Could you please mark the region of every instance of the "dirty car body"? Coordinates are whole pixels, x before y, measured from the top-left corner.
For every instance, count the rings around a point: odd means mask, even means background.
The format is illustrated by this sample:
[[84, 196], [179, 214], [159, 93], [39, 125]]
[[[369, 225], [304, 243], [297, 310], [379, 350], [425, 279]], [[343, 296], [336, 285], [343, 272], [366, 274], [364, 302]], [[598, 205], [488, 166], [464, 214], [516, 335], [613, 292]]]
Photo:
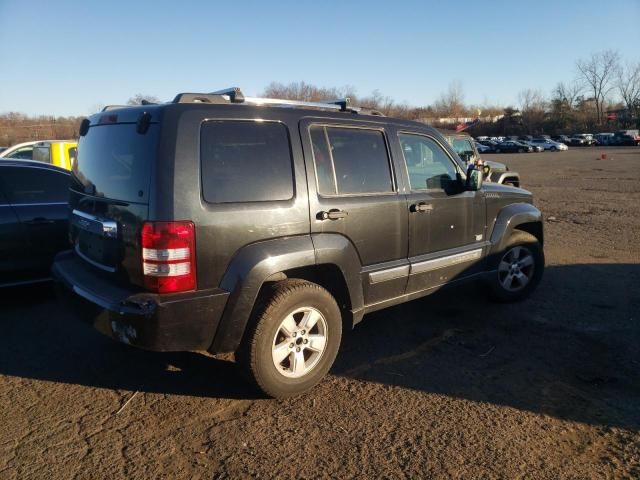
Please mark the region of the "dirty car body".
[[385, 117], [361, 110], [237, 102], [228, 95], [181, 94], [172, 103], [113, 109], [94, 115], [83, 125], [70, 196], [70, 237], [73, 248], [57, 256], [53, 269], [60, 295], [85, 320], [116, 340], [150, 350], [232, 352], [244, 349], [259, 302], [270, 289], [289, 282], [291, 291], [315, 285], [335, 300], [346, 329], [355, 326], [366, 313], [424, 296], [452, 283], [494, 275], [494, 257], [501, 254], [514, 230], [526, 232], [543, 244], [542, 216], [528, 191], [491, 182], [474, 191], [466, 188], [467, 168], [440, 133], [423, 124]]

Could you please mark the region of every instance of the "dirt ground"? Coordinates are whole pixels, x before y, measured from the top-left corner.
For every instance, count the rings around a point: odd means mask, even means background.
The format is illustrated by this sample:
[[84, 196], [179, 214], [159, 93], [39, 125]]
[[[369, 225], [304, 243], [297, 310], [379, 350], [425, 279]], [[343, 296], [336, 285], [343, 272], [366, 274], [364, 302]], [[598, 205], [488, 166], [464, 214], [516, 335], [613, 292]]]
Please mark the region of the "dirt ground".
[[[345, 340], [332, 374], [309, 394], [290, 401], [263, 399], [245, 385], [232, 362], [194, 353], [156, 354], [123, 347], [61, 314], [48, 287], [4, 291], [0, 297], [0, 479], [112, 478], [528, 478], [539, 479], [640, 478], [640, 167], [640, 148], [574, 148], [567, 152], [490, 156], [518, 170], [545, 215], [547, 269], [540, 287], [530, 299], [515, 305], [496, 305], [485, 301], [481, 288], [461, 287], [368, 316]], [[610, 159], [596, 160], [603, 151]]]

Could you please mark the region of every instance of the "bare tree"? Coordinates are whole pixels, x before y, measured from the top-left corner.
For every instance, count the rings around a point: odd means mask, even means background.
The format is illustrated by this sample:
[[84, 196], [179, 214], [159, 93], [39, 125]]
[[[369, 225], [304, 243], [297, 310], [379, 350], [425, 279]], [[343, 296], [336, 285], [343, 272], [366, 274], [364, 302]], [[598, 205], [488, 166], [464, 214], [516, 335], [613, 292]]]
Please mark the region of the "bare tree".
[[460, 81], [454, 81], [449, 84], [447, 91], [443, 93], [435, 103], [435, 109], [443, 115], [454, 117], [462, 117], [465, 111], [464, 98], [464, 93], [462, 85]]
[[160, 103], [160, 100], [156, 97], [151, 95], [143, 94], [139, 93], [132, 97], [127, 100], [127, 105], [139, 105], [147, 103]]
[[596, 109], [596, 119], [598, 124], [602, 123], [604, 116], [604, 104], [607, 96], [615, 86], [614, 81], [616, 78], [619, 70], [620, 56], [617, 51], [609, 50], [593, 53], [590, 58], [579, 60], [576, 65], [579, 73], [587, 88], [593, 96]]
[[640, 108], [640, 62], [633, 64], [628, 64], [625, 69], [621, 67], [619, 73], [617, 81], [617, 86], [620, 94], [627, 108], [631, 113]]
[[544, 94], [540, 90], [526, 89], [519, 92], [518, 97], [518, 101], [520, 106], [520, 110], [524, 113], [530, 111], [544, 111], [545, 107], [545, 101]]
[[555, 101], [558, 101], [570, 109], [573, 109], [579, 96], [580, 96], [584, 89], [578, 82], [574, 82], [570, 84], [566, 84], [563, 82], [559, 82], [552, 92], [552, 96]]
[[543, 129], [543, 125], [545, 118], [545, 113], [547, 104], [543, 93], [540, 90], [526, 89], [518, 93], [518, 98], [521, 114], [522, 125], [531, 133], [537, 132]]
[[319, 87], [301, 81], [299, 82], [292, 82], [288, 84], [284, 84], [277, 82], [273, 82], [268, 85], [263, 93], [264, 96], [268, 97], [293, 100], [306, 101], [310, 102], [338, 98], [354, 96], [354, 87], [346, 86], [341, 88], [333, 87], [329, 88]]

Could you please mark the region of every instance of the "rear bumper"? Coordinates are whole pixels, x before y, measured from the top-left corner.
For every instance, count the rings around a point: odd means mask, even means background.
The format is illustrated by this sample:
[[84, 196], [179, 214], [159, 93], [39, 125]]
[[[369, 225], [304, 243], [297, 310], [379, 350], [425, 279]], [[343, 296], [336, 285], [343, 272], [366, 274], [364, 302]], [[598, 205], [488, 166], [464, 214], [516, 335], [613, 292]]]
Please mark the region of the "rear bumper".
[[228, 297], [228, 292], [218, 289], [163, 295], [128, 290], [115, 286], [70, 250], [59, 254], [55, 259], [52, 270], [57, 295], [75, 317], [94, 326], [98, 331], [123, 343], [150, 350], [163, 351], [207, 350], [211, 345]]

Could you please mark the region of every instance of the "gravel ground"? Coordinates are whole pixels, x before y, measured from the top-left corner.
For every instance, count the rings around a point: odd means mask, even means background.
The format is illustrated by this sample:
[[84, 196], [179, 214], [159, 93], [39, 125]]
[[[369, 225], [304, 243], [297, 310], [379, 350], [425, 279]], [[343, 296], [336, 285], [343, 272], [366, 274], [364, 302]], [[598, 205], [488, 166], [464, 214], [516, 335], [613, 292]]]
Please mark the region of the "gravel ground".
[[[640, 148], [572, 149], [568, 152], [489, 156], [518, 170], [546, 217], [546, 253], [548, 266], [540, 287], [531, 298], [517, 305], [494, 305], [484, 299], [481, 288], [460, 287], [368, 316], [345, 340], [333, 373], [307, 396], [282, 402], [261, 398], [242, 381], [232, 361], [194, 353], [158, 354], [126, 348], [71, 320], [58, 309], [48, 286], [0, 292], [0, 479], [90, 478], [373, 478], [640, 478]], [[608, 153], [609, 160], [597, 160], [602, 152]]]

